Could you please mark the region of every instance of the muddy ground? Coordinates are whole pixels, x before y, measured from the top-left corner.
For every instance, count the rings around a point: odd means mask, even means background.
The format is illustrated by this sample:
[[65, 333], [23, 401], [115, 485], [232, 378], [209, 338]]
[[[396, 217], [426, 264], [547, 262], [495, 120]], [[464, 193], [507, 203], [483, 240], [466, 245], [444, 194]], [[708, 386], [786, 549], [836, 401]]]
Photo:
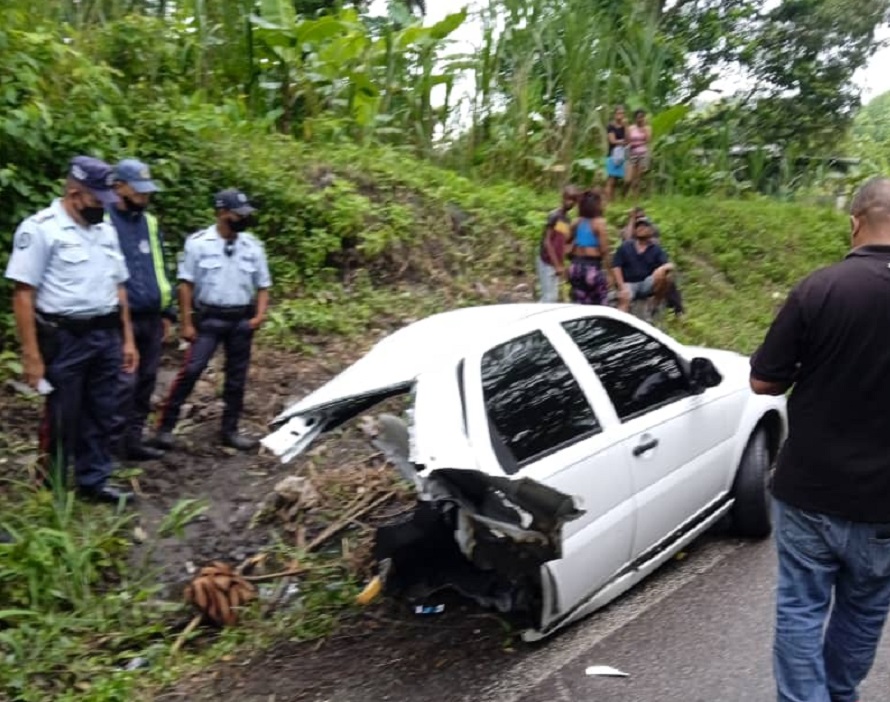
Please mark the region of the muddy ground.
[[[509, 659], [521, 654], [503, 621], [459, 599], [438, 597], [434, 604], [446, 603], [445, 613], [418, 617], [406, 603], [383, 601], [343, 620], [332, 637], [306, 644], [283, 641], [266, 650], [241, 650], [236, 660], [222, 663], [160, 694], [156, 699], [292, 701], [453, 699], [461, 686], [486, 675], [497, 659]], [[313, 477], [323, 491], [336, 491], [338, 482], [354, 487], [356, 481], [383, 481], [382, 473], [392, 473], [371, 443], [362, 417], [287, 467], [262, 451], [245, 455], [218, 446], [218, 432], [221, 410], [222, 357], [219, 353], [194, 391], [177, 430], [179, 446], [159, 461], [141, 463], [135, 482], [140, 497], [138, 504], [140, 527], [152, 535], [165, 515], [183, 497], [207, 500], [208, 511], [188, 525], [183, 538], [163, 539], [151, 548], [136, 546], [131, 557], [140, 566], [147, 557], [173, 596], [199, 567], [214, 558], [235, 564], [266, 549], [277, 538], [311, 539], [324, 528], [325, 519], [308, 520], [305, 533], [282, 532], [280, 521], [250, 526], [258, 506], [281, 478], [293, 474]], [[249, 377], [242, 431], [258, 437], [265, 433], [267, 422], [288, 404], [314, 390], [365, 352], [386, 330], [359, 341], [316, 341], [313, 352], [291, 353], [257, 347]], [[14, 435], [20, 444], [35, 443], [40, 408], [37, 402], [26, 402], [7, 384], [0, 400], [0, 421], [7, 436]], [[154, 398], [160, 401], [173, 379], [184, 351], [175, 341], [168, 345]], [[364, 518], [366, 526], [405, 509], [411, 497], [403, 493]], [[23, 451], [0, 463], [1, 474], [23, 477], [34, 451]], [[530, 296], [526, 293], [513, 296], [517, 301]]]

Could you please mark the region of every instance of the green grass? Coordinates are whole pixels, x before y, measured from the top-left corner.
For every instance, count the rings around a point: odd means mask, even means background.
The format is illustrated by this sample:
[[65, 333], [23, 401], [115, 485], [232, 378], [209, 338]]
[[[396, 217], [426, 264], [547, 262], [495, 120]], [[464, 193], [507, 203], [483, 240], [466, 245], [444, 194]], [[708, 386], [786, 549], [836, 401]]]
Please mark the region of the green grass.
[[[278, 610], [274, 618], [262, 619], [255, 605], [244, 612], [239, 626], [213, 635], [202, 629], [196, 632], [202, 643], [173, 654], [170, 649], [191, 613], [174, 593], [165, 595], [152, 569], [128, 567], [125, 563], [136, 519], [132, 512], [116, 513], [105, 506], [94, 506], [75, 501], [72, 493], [58, 495], [21, 488], [13, 492], [16, 500], [0, 500], [0, 526], [14, 537], [15, 543], [0, 545], [0, 697], [28, 702], [87, 700], [94, 702], [121, 702], [150, 698], [150, 691], [175, 681], [182, 674], [245, 647], [259, 647], [277, 639], [310, 640], [327, 635], [335, 625], [338, 616], [351, 607], [360, 586], [341, 564], [326, 562], [324, 554], [309, 557], [282, 543], [269, 544], [267, 551], [276, 559], [286, 563], [298, 556], [309, 572], [300, 580], [300, 608]], [[203, 510], [203, 503], [184, 499], [171, 510], [156, 534], [149, 535], [149, 550], [156, 538], [181, 533], [182, 527]], [[145, 658], [149, 666], [126, 671], [127, 664], [135, 658]]]
[[757, 347], [780, 305], [794, 284], [814, 270], [840, 260], [849, 248], [848, 223], [845, 216], [833, 210], [759, 199], [733, 201], [691, 198], [655, 199], [645, 208], [661, 230], [663, 244], [679, 267], [681, 284], [688, 310], [687, 318], [679, 322], [666, 324], [667, 330], [686, 343], [708, 345], [749, 353]]

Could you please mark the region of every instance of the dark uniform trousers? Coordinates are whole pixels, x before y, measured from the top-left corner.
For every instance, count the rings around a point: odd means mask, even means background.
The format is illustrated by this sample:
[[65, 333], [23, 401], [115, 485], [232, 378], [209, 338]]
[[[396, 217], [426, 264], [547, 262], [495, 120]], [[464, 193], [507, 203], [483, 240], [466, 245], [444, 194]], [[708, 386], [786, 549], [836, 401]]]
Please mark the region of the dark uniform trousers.
[[131, 312], [132, 324], [135, 344], [139, 355], [139, 367], [134, 373], [120, 372], [119, 384], [118, 410], [115, 415], [114, 447], [119, 449], [140, 444], [142, 440], [142, 433], [151, 408], [151, 400], [162, 355], [163, 345], [163, 320], [159, 313], [142, 314], [137, 312]]
[[233, 433], [237, 431], [239, 419], [242, 411], [245, 385], [250, 362], [253, 333], [246, 315], [236, 319], [218, 317], [205, 313], [197, 324], [197, 337], [190, 346], [183, 365], [172, 386], [158, 424], [158, 431], [170, 433], [178, 420], [182, 405], [193, 389], [195, 384], [219, 345], [223, 345], [225, 353], [225, 377], [223, 395], [225, 407], [222, 420], [222, 433]]
[[84, 488], [102, 487], [112, 472], [111, 440], [118, 396], [118, 379], [123, 362], [119, 312], [67, 329], [62, 322], [38, 323], [38, 336], [45, 367], [45, 377], [54, 390], [48, 395], [43, 423], [40, 432], [41, 450], [60, 476], [66, 476], [68, 467], [73, 461], [76, 484]]

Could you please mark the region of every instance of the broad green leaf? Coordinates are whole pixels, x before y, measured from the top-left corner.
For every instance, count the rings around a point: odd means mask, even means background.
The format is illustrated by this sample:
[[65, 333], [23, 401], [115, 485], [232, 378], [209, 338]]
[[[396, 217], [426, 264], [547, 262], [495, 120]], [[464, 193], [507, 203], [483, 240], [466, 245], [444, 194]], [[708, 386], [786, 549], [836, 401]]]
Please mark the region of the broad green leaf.
[[343, 34], [348, 30], [349, 26], [338, 19], [334, 17], [327, 16], [316, 20], [311, 20], [302, 22], [297, 26], [296, 37], [300, 44], [320, 42]]
[[467, 11], [465, 7], [459, 12], [448, 15], [438, 22], [430, 27], [430, 33], [433, 38], [440, 40], [445, 38], [455, 31], [459, 27], [463, 24], [467, 16]]
[[690, 112], [691, 106], [684, 104], [678, 104], [660, 112], [652, 117], [650, 122], [652, 129], [653, 139], [669, 135], [680, 121]]
[[260, 15], [266, 20], [282, 28], [288, 29], [293, 27], [297, 21], [297, 17], [292, 0], [260, 0]]

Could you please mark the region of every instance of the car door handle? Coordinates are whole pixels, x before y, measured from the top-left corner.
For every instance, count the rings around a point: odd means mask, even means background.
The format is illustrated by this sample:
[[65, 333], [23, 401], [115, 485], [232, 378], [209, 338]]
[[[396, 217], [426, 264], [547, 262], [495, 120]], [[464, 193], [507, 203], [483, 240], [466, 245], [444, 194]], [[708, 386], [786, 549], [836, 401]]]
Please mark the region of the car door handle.
[[659, 443], [658, 439], [653, 438], [647, 441], [644, 441], [633, 448], [632, 452], [634, 457], [638, 457], [643, 454], [657, 447]]

